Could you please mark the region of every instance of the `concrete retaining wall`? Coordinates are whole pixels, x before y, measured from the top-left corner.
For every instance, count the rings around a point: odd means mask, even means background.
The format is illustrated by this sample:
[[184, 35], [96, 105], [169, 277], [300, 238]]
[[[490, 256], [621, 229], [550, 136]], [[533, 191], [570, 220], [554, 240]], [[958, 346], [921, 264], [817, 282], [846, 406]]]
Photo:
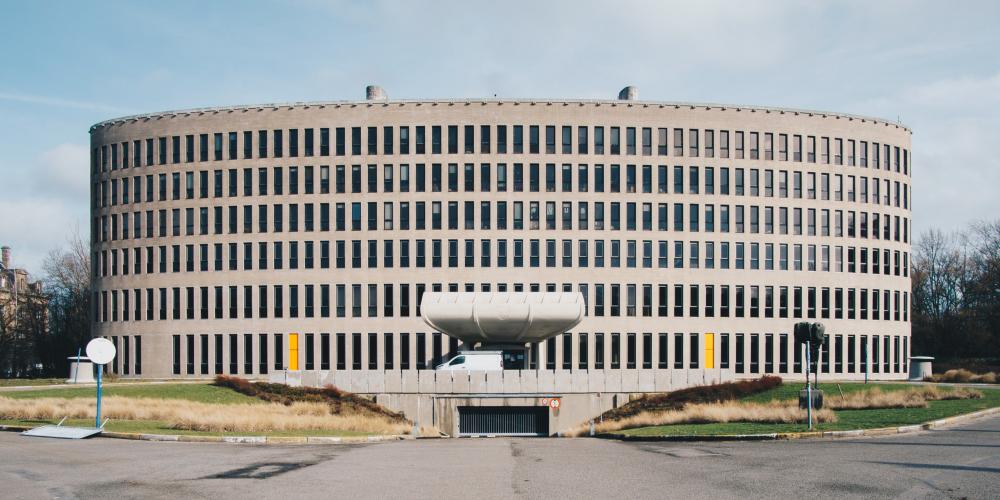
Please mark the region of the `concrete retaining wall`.
[[[269, 375], [269, 381], [297, 386], [321, 386], [329, 384], [347, 391], [369, 396], [387, 408], [404, 413], [406, 417], [420, 426], [432, 426], [451, 436], [458, 435], [457, 406], [541, 406], [543, 398], [559, 397], [561, 404], [559, 410], [550, 410], [549, 429], [552, 434], [565, 433], [611, 409], [622, 405], [642, 393], [662, 393], [693, 386], [732, 381], [737, 378], [730, 370], [710, 369], [617, 370], [558, 371], [542, 370], [465, 371], [409, 370], [359, 371], [276, 371]], [[785, 377], [803, 377], [797, 374]]]
[[521, 370], [485, 371], [389, 370], [381, 371], [275, 371], [268, 376], [271, 382], [300, 386], [321, 386], [329, 384], [350, 392], [370, 394], [396, 393], [405, 394], [502, 394], [547, 393], [576, 394], [613, 392], [618, 393], [665, 392], [691, 386], [729, 381], [735, 378], [730, 370], [708, 369], [674, 370], [598, 370], [576, 371]]
[[458, 435], [457, 406], [532, 406], [542, 404], [542, 398], [559, 397], [560, 409], [550, 411], [549, 429], [552, 434], [565, 433], [610, 409], [622, 405], [639, 393], [666, 392], [694, 385], [734, 380], [730, 370], [599, 370], [577, 371], [522, 370], [480, 371], [393, 370], [379, 371], [278, 371], [270, 374], [269, 381], [298, 386], [321, 386], [329, 384], [344, 390], [373, 397], [375, 401], [395, 411], [400, 411], [419, 426], [433, 426], [450, 435]]

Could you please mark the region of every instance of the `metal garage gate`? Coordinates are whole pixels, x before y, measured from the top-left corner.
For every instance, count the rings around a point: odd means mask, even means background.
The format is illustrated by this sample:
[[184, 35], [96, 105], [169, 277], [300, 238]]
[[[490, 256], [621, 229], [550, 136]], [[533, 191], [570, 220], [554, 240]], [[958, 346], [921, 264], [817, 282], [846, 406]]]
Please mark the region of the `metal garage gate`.
[[508, 436], [548, 436], [549, 407], [543, 406], [504, 407], [474, 406], [462, 406], [457, 408], [459, 413], [459, 436], [481, 436], [485, 435]]

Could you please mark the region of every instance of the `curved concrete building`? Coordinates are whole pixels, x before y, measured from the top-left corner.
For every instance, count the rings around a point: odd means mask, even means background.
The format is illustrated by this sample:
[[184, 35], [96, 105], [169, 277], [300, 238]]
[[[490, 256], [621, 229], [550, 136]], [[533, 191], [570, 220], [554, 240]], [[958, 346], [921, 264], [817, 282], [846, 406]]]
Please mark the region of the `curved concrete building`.
[[790, 336], [795, 321], [823, 321], [831, 338], [820, 363], [822, 378], [905, 378], [909, 345], [911, 130], [886, 120], [836, 113], [762, 107], [639, 101], [634, 87], [616, 100], [511, 99], [395, 100], [379, 89], [368, 91], [371, 100], [235, 106], [154, 113], [109, 120], [91, 127], [92, 165], [93, 335], [111, 338], [121, 353], [110, 370], [128, 377], [206, 377], [225, 372], [253, 378], [300, 377], [303, 383], [331, 382], [359, 392], [423, 391], [426, 370], [456, 348], [457, 341], [429, 330], [422, 320], [419, 299], [424, 292], [580, 292], [586, 303], [585, 318], [571, 331], [528, 348], [519, 393], [543, 391], [545, 379], [584, 391], [618, 393], [658, 390], [711, 380], [802, 373], [802, 359]]

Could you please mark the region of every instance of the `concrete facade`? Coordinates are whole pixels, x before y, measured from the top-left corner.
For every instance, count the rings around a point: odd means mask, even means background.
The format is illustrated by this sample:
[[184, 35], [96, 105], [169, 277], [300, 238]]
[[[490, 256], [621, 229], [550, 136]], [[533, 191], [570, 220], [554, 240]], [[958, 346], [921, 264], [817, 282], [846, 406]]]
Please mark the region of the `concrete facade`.
[[[93, 335], [111, 338], [124, 353], [110, 369], [126, 376], [196, 378], [222, 373], [265, 379], [278, 377], [404, 400], [411, 394], [626, 393], [664, 390], [714, 379], [757, 377], [766, 372], [791, 377], [802, 368], [789, 337], [795, 320], [823, 321], [832, 339], [822, 370], [840, 379], [864, 379], [868, 354], [872, 378], [906, 378], [909, 340], [910, 130], [885, 120], [834, 113], [760, 107], [622, 100], [540, 100], [530, 99], [392, 100], [382, 90], [371, 100], [224, 107], [157, 113], [110, 120], [92, 126]], [[572, 290], [585, 293], [588, 314], [570, 335], [530, 347], [531, 365], [516, 376], [475, 374], [457, 379], [425, 370], [455, 346], [427, 329], [418, 314], [420, 290], [482, 291]]]

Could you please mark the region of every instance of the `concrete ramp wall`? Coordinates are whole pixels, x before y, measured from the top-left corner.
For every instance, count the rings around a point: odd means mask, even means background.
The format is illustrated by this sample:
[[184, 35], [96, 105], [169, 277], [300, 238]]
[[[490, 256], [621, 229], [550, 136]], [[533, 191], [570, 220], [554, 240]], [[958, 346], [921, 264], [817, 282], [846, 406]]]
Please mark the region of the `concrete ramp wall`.
[[449, 435], [458, 436], [458, 406], [539, 406], [552, 397], [561, 400], [558, 408], [549, 410], [549, 429], [552, 434], [566, 433], [608, 410], [620, 406], [639, 393], [667, 392], [692, 386], [717, 383], [733, 380], [732, 371], [715, 369], [690, 369], [686, 370], [598, 370], [576, 371], [521, 370], [485, 371], [389, 370], [383, 371], [277, 371], [269, 375], [270, 382], [317, 387], [332, 385], [343, 390], [369, 396], [387, 408], [404, 413], [412, 421], [421, 426], [432, 426]]
[[363, 371], [276, 371], [269, 374], [269, 381], [298, 386], [315, 386], [333, 385], [345, 391], [368, 394], [430, 394], [508, 394], [545, 393], [578, 394], [611, 392], [622, 393], [666, 392], [696, 385], [710, 384], [734, 380], [731, 370], [711, 369], [665, 370], [599, 370], [577, 371], [526, 370], [470, 371], [406, 370]]

